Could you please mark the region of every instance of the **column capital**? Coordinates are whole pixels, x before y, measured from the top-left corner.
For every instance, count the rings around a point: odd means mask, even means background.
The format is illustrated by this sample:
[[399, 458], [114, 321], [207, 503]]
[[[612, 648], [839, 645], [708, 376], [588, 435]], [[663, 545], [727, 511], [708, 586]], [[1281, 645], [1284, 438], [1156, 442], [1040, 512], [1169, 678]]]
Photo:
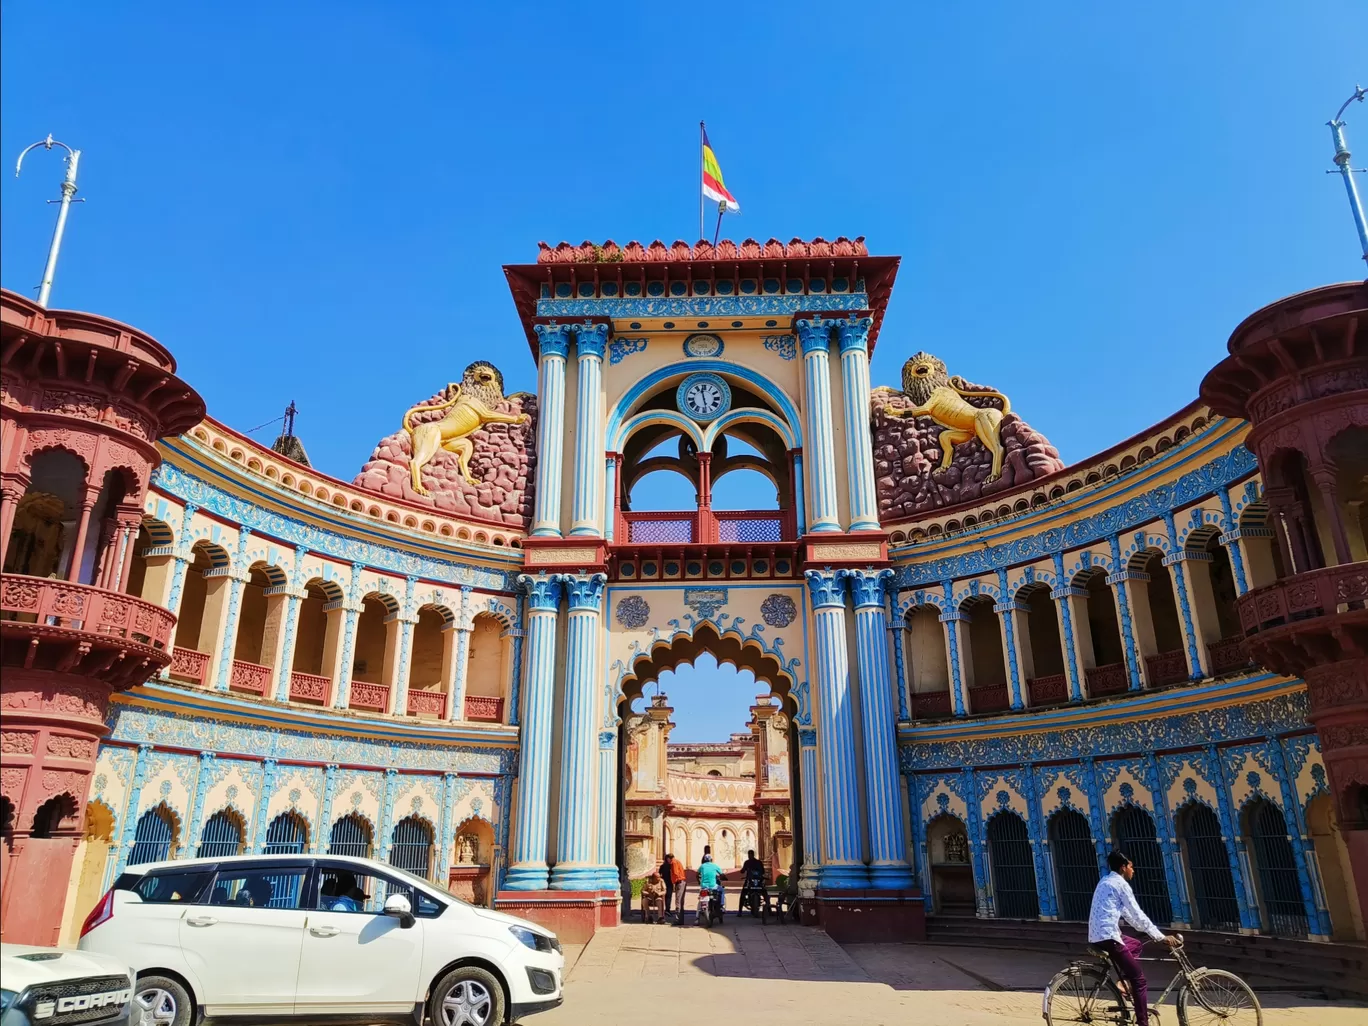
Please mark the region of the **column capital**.
[[844, 607], [847, 587], [846, 580], [850, 572], [845, 570], [827, 570], [809, 570], [805, 572], [805, 578], [815, 608]]
[[525, 574], [518, 576], [518, 586], [527, 593], [530, 612], [554, 612], [558, 609], [563, 589], [563, 575], [541, 573], [535, 576]]
[[872, 317], [858, 314], [835, 322], [840, 352], [843, 354], [852, 349], [867, 350], [869, 333], [872, 326]]
[[891, 569], [879, 569], [868, 568], [863, 570], [853, 570], [843, 571], [847, 577], [852, 598], [856, 609], [875, 607], [883, 611], [885, 594], [895, 574]]
[[800, 348], [804, 355], [814, 351], [826, 352], [830, 344], [832, 322], [819, 317], [797, 319], [794, 323], [799, 337]]
[[578, 358], [592, 357], [602, 360], [605, 354], [610, 328], [610, 324], [585, 321], [575, 327], [575, 339]]
[[1127, 581], [1131, 581], [1141, 583], [1148, 583], [1151, 579], [1150, 575], [1142, 571], [1124, 570], [1106, 575], [1106, 583], [1113, 586]]
[[568, 605], [571, 612], [582, 611], [592, 611], [596, 612], [600, 610], [607, 578], [602, 572], [588, 575], [565, 574], [561, 575], [565, 588]]
[[567, 357], [569, 348], [571, 329], [569, 325], [563, 325], [553, 322], [548, 324], [536, 324], [532, 326], [537, 336], [539, 353], [541, 357], [558, 357], [563, 359]]
[[1161, 557], [1161, 562], [1164, 567], [1187, 561], [1213, 561], [1210, 553], [1200, 550], [1192, 550], [1184, 548]]

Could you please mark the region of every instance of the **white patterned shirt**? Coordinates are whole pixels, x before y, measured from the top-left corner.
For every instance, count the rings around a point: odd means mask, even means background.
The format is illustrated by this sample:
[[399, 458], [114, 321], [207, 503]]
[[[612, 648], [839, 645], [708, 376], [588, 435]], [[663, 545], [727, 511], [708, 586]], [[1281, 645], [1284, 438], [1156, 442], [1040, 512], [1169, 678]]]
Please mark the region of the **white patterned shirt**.
[[1117, 872], [1111, 872], [1099, 882], [1092, 899], [1088, 927], [1090, 945], [1108, 940], [1122, 942], [1120, 923], [1123, 918], [1130, 926], [1156, 940], [1162, 940], [1164, 935], [1145, 914], [1139, 906], [1132, 889], [1127, 880]]

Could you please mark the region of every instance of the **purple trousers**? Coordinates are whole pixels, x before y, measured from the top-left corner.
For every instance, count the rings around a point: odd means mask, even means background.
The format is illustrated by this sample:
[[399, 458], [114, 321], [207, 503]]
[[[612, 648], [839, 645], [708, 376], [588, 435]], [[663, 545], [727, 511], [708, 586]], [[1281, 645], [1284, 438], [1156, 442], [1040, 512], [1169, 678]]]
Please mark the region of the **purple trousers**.
[[1140, 963], [1139, 958], [1144, 942], [1134, 937], [1124, 937], [1120, 943], [1108, 940], [1094, 945], [1109, 954], [1120, 976], [1129, 984], [1136, 1022], [1140, 1026], [1149, 1026], [1147, 981]]

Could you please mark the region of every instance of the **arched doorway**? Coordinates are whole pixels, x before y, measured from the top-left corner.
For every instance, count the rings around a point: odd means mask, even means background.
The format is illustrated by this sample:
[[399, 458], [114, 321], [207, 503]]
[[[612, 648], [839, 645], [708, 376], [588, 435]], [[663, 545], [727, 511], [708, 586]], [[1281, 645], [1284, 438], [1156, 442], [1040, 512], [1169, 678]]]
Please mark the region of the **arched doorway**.
[[927, 859], [929, 865], [933, 907], [937, 914], [955, 916], [973, 916], [976, 910], [975, 883], [968, 836], [965, 824], [959, 817], [946, 813], [935, 817], [927, 824], [926, 833]]
[[1307, 936], [1308, 927], [1297, 867], [1283, 812], [1269, 800], [1258, 797], [1247, 807], [1244, 814], [1246, 834], [1254, 859], [1259, 902], [1267, 931], [1277, 936], [1299, 938]]
[[1009, 810], [1002, 810], [993, 815], [987, 823], [986, 836], [991, 866], [996, 913], [999, 918], [1037, 919], [1039, 915], [1039, 904], [1031, 842], [1026, 824], [1018, 814]]
[[1073, 809], [1061, 809], [1050, 817], [1048, 828], [1054, 863], [1061, 919], [1085, 922], [1089, 916], [1093, 892], [1099, 880], [1099, 865], [1089, 822], [1083, 814]]
[[1227, 842], [1222, 834], [1217, 816], [1207, 805], [1195, 801], [1179, 814], [1178, 830], [1195, 905], [1198, 926], [1210, 930], [1238, 931], [1240, 924], [1239, 909], [1229, 858]]
[[1153, 819], [1146, 810], [1131, 804], [1124, 804], [1112, 816], [1113, 839], [1117, 848], [1131, 858], [1135, 867], [1135, 875], [1131, 882], [1138, 904], [1154, 923], [1167, 926], [1172, 920], [1171, 904], [1163, 862], [1163, 853], [1158, 842]]
[[1333, 940], [1349, 942], [1364, 939], [1362, 923], [1357, 920], [1358, 896], [1349, 856], [1333, 800], [1326, 791], [1311, 799], [1306, 808], [1306, 822], [1320, 874], [1330, 917]]

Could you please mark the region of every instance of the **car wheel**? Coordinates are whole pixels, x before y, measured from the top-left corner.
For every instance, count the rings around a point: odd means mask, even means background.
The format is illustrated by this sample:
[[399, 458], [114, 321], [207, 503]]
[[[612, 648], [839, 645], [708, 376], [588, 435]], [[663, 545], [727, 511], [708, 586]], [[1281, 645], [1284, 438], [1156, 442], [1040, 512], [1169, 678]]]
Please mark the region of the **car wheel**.
[[149, 975], [138, 979], [135, 990], [134, 1003], [130, 1023], [139, 1026], [190, 1026], [193, 1010], [192, 1001], [184, 986], [174, 979], [163, 976]]
[[502, 1026], [505, 1016], [505, 1002], [503, 990], [498, 980], [487, 970], [474, 966], [467, 966], [453, 970], [441, 979], [434, 991], [431, 1001], [431, 1018], [434, 1026]]

